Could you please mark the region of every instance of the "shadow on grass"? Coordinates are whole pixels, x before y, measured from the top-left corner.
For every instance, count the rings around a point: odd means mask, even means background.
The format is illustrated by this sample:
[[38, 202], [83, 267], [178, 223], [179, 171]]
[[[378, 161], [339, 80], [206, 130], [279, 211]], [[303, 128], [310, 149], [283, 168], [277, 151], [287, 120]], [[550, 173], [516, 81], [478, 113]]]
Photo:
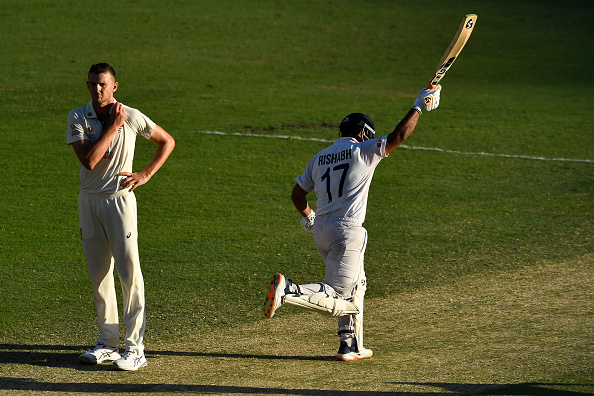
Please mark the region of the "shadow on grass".
[[[83, 371], [90, 371], [110, 369], [112, 364], [88, 365], [80, 364], [78, 361], [79, 354], [90, 349], [89, 345], [79, 346], [47, 345], [34, 345], [0, 344], [0, 364], [5, 363], [36, 365], [46, 367], [57, 367], [72, 368]], [[155, 357], [159, 355], [168, 356], [201, 357], [229, 358], [246, 359], [281, 360], [328, 361], [334, 361], [336, 357], [330, 356], [286, 356], [266, 355], [244, 354], [210, 353], [177, 351], [154, 351], [146, 350], [147, 358]]]
[[[575, 391], [568, 391], [546, 388], [555, 386], [566, 387], [590, 386], [591, 384], [586, 385], [576, 384], [540, 383], [495, 384], [472, 384], [450, 383], [421, 383], [399, 382], [391, 382], [395, 385], [402, 385], [421, 386], [439, 388], [446, 392], [427, 393], [429, 395], [467, 395], [486, 396], [490, 395], [494, 396], [498, 395], [547, 396], [555, 396], [586, 395], [586, 393]], [[421, 395], [426, 393], [409, 392], [395, 393], [397, 395], [411, 394], [412, 395]]]
[[[29, 345], [7, 344], [0, 344], [0, 364], [25, 364], [34, 366], [70, 368], [82, 371], [90, 371], [111, 370], [112, 366], [107, 364], [93, 365], [86, 365], [78, 363], [78, 357], [80, 353], [90, 350], [90, 345], [78, 346], [50, 345]], [[4, 389], [1, 384], [0, 389]]]
[[193, 352], [175, 351], [153, 351], [149, 354], [147, 351], [147, 356], [151, 354], [154, 355], [175, 356], [194, 357], [206, 357], [229, 358], [252, 359], [275, 360], [293, 360], [316, 361], [334, 361], [337, 359], [333, 356], [307, 356], [285, 355], [280, 356], [278, 355], [269, 355], [247, 354], [212, 353]]
[[540, 386], [566, 385], [560, 384], [543, 384], [533, 383], [488, 385], [476, 384], [404, 383], [392, 383], [396, 385], [415, 385], [430, 386], [443, 389], [442, 393], [438, 391], [427, 393], [421, 392], [365, 391], [331, 390], [309, 389], [291, 389], [232, 386], [202, 385], [156, 384], [68, 383], [55, 383], [31, 380], [24, 378], [12, 378], [0, 377], [0, 390], [25, 391], [43, 390], [45, 392], [73, 392], [90, 394], [95, 393], [129, 393], [133, 392], [152, 393], [173, 393], [182, 392], [208, 394], [273, 394], [330, 396], [335, 395], [359, 396], [416, 395], [446, 396], [467, 395], [515, 395], [540, 396], [585, 395], [581, 392], [563, 391], [544, 388]]
[[[502, 384], [485, 384], [390, 382], [386, 383], [399, 387], [406, 386], [419, 386], [436, 388], [432, 392], [396, 391], [363, 391], [304, 389], [291, 389], [212, 385], [170, 384], [56, 383], [24, 378], [4, 377], [0, 376], [0, 390], [19, 391], [42, 391], [61, 393], [69, 392], [94, 393], [129, 393], [133, 392], [152, 393], [169, 393], [180, 392], [214, 394], [273, 394], [330, 396], [335, 395], [372, 396], [397, 395], [430, 395], [434, 396], [459, 395], [540, 395], [544, 396], [563, 395], [585, 395], [582, 391], [563, 391], [545, 388], [553, 386], [574, 387], [593, 385], [536, 383]], [[83, 351], [87, 350], [89, 346], [31, 345], [0, 344], [0, 364], [24, 364], [51, 367], [71, 368], [84, 371], [112, 370], [112, 365], [85, 365], [78, 363], [77, 357]], [[265, 359], [317, 361], [334, 360], [334, 357], [298, 356], [284, 356], [167, 351], [156, 351], [147, 354], [149, 358], [161, 355], [175, 356], [250, 359]]]

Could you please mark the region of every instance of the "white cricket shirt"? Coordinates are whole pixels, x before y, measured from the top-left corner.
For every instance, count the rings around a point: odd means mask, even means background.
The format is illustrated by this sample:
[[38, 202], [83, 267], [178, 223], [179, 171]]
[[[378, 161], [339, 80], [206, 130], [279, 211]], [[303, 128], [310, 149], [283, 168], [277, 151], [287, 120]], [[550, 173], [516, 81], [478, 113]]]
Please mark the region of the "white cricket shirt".
[[343, 137], [336, 140], [333, 145], [321, 151], [311, 159], [302, 175], [298, 176], [296, 180], [300, 187], [308, 193], [314, 191], [317, 197], [316, 206], [316, 215], [339, 219], [345, 219], [362, 224], [365, 220], [367, 203], [369, 189], [375, 169], [381, 160], [387, 156], [385, 148], [387, 136], [360, 142], [351, 137]]
[[[156, 124], [146, 116], [138, 110], [124, 105], [126, 119], [123, 126], [118, 130], [107, 151], [93, 170], [89, 170], [79, 163], [80, 167], [80, 190], [92, 194], [114, 194], [118, 192], [121, 180], [125, 177], [118, 177], [117, 174], [121, 172], [132, 172], [132, 166], [134, 154], [136, 136], [141, 135], [146, 138], [150, 138]], [[77, 141], [88, 140], [97, 141], [103, 132], [103, 126], [97, 116], [91, 100], [87, 105], [70, 111], [68, 115], [67, 143], [71, 144]]]

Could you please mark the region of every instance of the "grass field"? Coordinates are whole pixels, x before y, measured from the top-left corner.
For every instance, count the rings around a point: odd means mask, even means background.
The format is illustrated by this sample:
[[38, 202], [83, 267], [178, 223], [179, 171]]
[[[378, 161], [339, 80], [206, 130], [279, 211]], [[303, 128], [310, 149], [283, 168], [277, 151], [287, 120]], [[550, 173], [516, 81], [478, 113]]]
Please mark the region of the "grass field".
[[[394, 394], [521, 395], [594, 394], [594, 132], [587, 76], [591, 74], [594, 7], [587, 1], [314, 1], [288, 2], [255, 0], [54, 2], [5, 0], [0, 15], [0, 135], [0, 394], [176, 394], [390, 395]], [[67, 112], [90, 101], [84, 82], [90, 64], [105, 61], [115, 65], [120, 86], [115, 98], [145, 113], [174, 136], [178, 145], [167, 163], [147, 184], [136, 190], [139, 206], [140, 250], [147, 295], [147, 367], [135, 373], [114, 372], [110, 366], [79, 366], [76, 356], [90, 347], [97, 336], [93, 296], [80, 243], [77, 213], [78, 162], [65, 140]], [[374, 358], [349, 364], [333, 360], [338, 344], [333, 320], [285, 307], [267, 321], [260, 310], [271, 275], [280, 271], [301, 284], [323, 279], [323, 265], [310, 237], [301, 230], [289, 193], [309, 158], [337, 137], [337, 125], [348, 112], [369, 113], [380, 135], [387, 134], [409, 109], [466, 13], [478, 13], [477, 25], [466, 47], [443, 81], [442, 103], [436, 111], [423, 115], [412, 137], [378, 166], [371, 188], [366, 224], [370, 237], [367, 251], [366, 346], [374, 350]], [[134, 170], [140, 170], [153, 156], [155, 145], [138, 139]]]

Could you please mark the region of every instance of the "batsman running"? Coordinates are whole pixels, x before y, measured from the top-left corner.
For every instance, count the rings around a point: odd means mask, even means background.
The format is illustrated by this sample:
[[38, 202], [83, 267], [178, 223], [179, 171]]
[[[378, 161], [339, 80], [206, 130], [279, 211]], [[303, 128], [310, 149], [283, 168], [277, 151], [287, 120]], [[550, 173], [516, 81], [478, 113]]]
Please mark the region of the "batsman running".
[[[343, 119], [339, 127], [339, 138], [330, 146], [316, 154], [308, 163], [303, 173], [296, 178], [296, 184], [292, 192], [292, 200], [296, 208], [302, 214], [301, 224], [305, 231], [313, 234], [315, 244], [325, 263], [325, 277], [323, 282], [307, 284], [296, 284], [279, 273], [273, 276], [269, 292], [264, 303], [264, 315], [270, 319], [281, 305], [288, 304], [338, 318], [338, 334], [340, 338], [340, 346], [336, 356], [338, 360], [350, 361], [372, 357], [373, 351], [363, 347], [363, 317], [364, 297], [367, 285], [364, 267], [364, 257], [367, 241], [367, 230], [362, 226], [365, 219], [369, 189], [375, 169], [381, 160], [386, 157], [412, 133], [423, 110], [429, 111], [437, 108], [440, 100], [441, 85], [422, 89], [410, 110], [390, 134], [375, 139], [375, 125], [367, 115], [360, 113], [351, 113]], [[309, 206], [307, 194], [315, 192], [317, 215]]]

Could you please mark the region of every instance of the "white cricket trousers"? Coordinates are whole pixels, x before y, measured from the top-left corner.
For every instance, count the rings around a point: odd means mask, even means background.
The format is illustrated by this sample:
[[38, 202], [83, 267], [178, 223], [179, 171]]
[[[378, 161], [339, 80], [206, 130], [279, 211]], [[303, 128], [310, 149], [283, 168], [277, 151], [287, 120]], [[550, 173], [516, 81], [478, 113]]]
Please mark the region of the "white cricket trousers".
[[83, 248], [93, 289], [97, 312], [97, 322], [101, 337], [96, 341], [112, 347], [118, 346], [118, 311], [113, 269], [115, 264], [121, 284], [123, 301], [123, 317], [126, 329], [125, 340], [126, 347], [142, 347], [146, 323], [145, 307], [144, 283], [139, 260], [137, 226], [137, 203], [133, 192], [126, 191], [113, 195], [79, 193], [79, 220]]
[[[344, 220], [329, 219], [324, 216], [317, 216], [314, 223], [314, 238], [315, 244], [325, 263], [325, 279], [323, 283], [299, 285], [303, 293], [307, 294], [326, 291], [324, 284], [331, 286], [334, 290], [344, 298], [356, 297], [362, 317], [364, 295], [366, 290], [366, 278], [364, 268], [364, 257], [367, 241], [367, 231], [362, 225]], [[339, 332], [354, 332], [354, 315], [346, 315], [339, 318], [338, 322]]]

